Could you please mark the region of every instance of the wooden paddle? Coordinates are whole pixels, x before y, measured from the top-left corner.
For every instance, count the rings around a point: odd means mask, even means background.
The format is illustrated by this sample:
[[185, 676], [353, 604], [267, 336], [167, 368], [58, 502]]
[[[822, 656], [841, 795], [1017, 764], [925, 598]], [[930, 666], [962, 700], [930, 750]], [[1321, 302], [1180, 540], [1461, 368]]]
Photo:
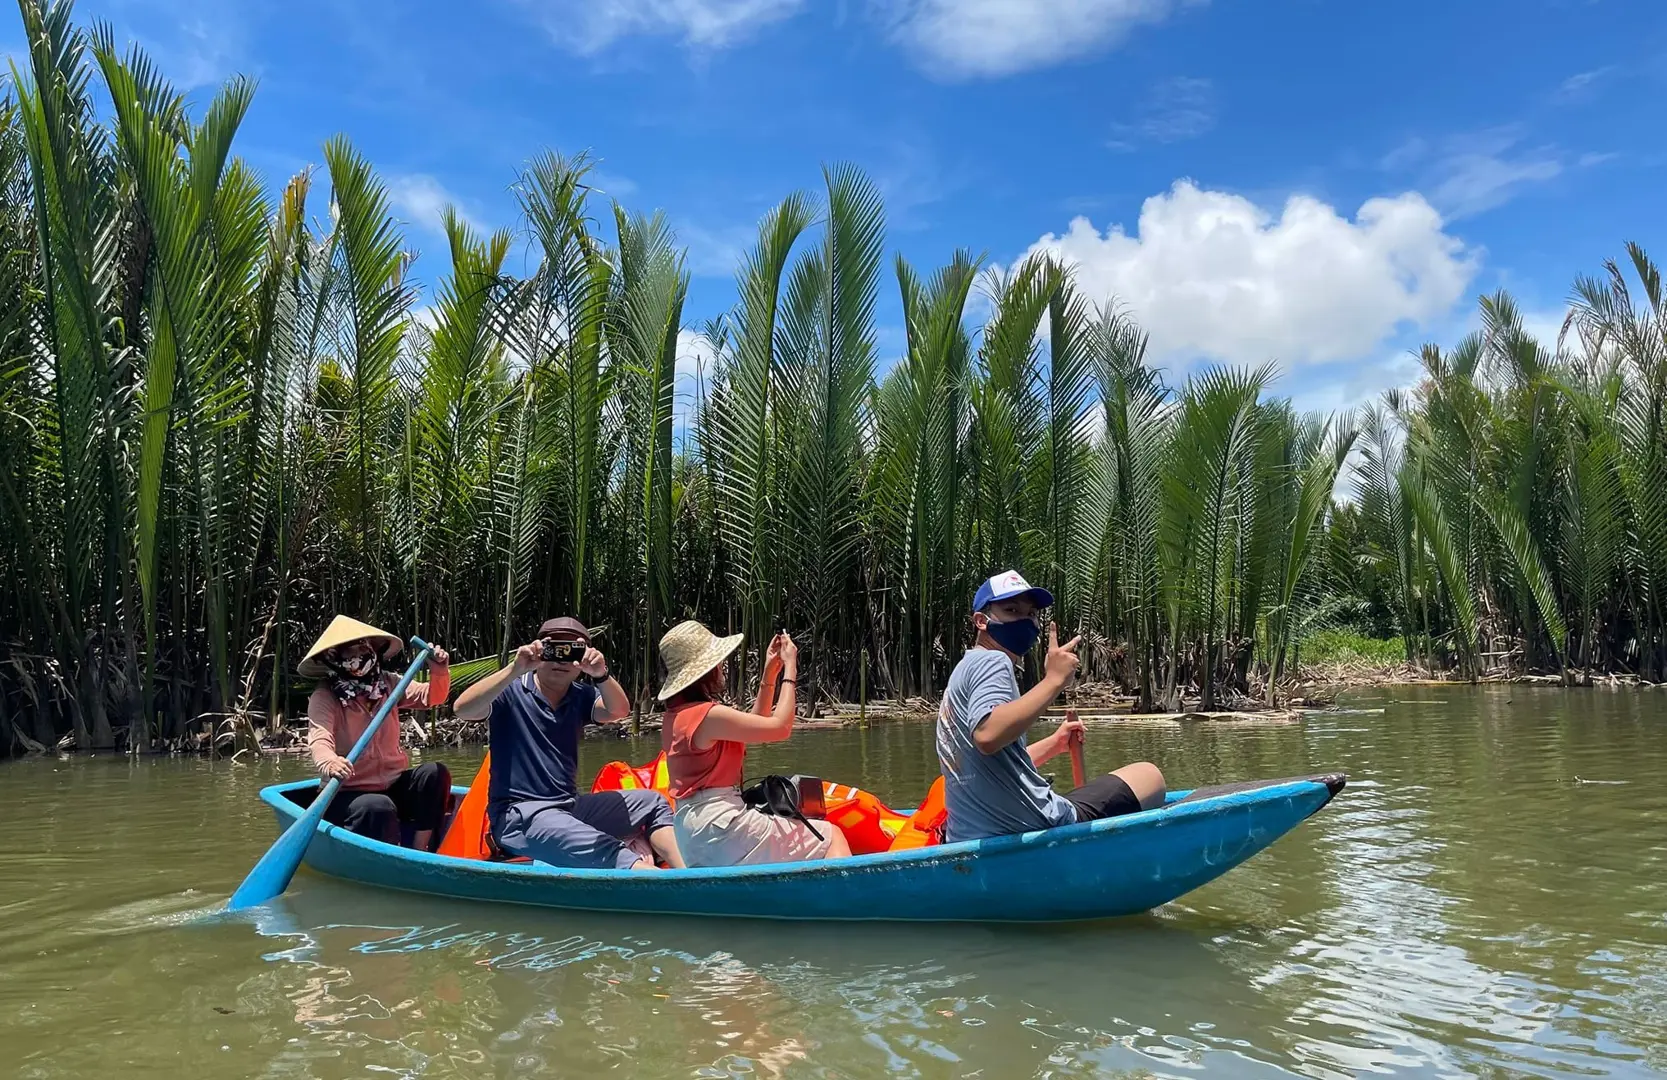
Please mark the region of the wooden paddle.
[[[331, 778], [308, 808], [277, 840], [247, 875], [229, 901], [228, 910], [235, 911], [266, 903], [284, 892], [303, 859], [325, 811], [340, 787], [340, 779]], [[417, 637], [411, 637], [410, 644], [419, 651], [416, 657], [346, 756], [348, 763], [356, 763], [387, 716], [402, 698], [406, 688], [427, 661], [434, 647]]]
[[[1068, 746], [1071, 762], [1073, 781], [1073, 788], [1080, 788], [1086, 783], [1086, 776], [1083, 746], [1081, 741], [1070, 741]], [[1077, 719], [1076, 710], [1068, 708], [1065, 713], [1065, 721], [1069, 722]]]

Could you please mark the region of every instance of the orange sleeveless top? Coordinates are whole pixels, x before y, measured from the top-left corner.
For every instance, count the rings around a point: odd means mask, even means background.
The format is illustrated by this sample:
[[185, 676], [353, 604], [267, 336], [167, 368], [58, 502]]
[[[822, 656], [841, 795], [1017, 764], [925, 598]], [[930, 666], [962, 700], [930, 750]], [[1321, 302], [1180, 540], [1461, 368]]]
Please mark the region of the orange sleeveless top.
[[696, 731], [712, 707], [713, 702], [690, 702], [668, 711], [662, 723], [662, 741], [671, 797], [677, 801], [706, 788], [738, 786], [742, 780], [746, 745], [740, 742], [721, 740], [704, 750], [697, 748], [693, 742]]

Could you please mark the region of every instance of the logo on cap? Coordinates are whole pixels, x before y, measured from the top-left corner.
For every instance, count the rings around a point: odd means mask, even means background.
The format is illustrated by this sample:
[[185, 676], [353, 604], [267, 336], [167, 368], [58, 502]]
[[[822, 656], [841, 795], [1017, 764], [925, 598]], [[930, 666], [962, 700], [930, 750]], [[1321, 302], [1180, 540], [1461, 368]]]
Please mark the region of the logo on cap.
[[1028, 591], [1031, 587], [1027, 581], [1016, 571], [1008, 571], [990, 578], [990, 584], [993, 594], [999, 597], [1005, 597], [1013, 593]]

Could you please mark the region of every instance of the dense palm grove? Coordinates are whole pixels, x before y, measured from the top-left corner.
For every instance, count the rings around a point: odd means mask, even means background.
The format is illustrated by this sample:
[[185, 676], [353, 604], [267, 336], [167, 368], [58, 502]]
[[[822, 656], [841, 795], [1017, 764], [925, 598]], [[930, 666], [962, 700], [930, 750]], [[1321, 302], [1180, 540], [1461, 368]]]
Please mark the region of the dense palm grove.
[[[814, 194], [792, 194], [763, 219], [730, 312], [700, 328], [713, 358], [691, 395], [676, 373], [688, 276], [667, 223], [604, 203], [588, 187], [586, 158], [536, 157], [516, 183], [521, 221], [487, 237], [448, 214], [449, 268], [424, 316], [386, 187], [344, 138], [323, 147], [323, 166], [270, 193], [231, 149], [253, 87], [234, 79], [197, 118], [143, 56], [72, 24], [68, 5], [20, 1], [30, 49], [0, 126], [0, 744], [157, 745], [204, 715], [292, 713], [294, 661], [332, 612], [345, 611], [492, 663], [548, 614], [570, 612], [604, 627], [602, 641], [639, 701], [654, 680], [654, 641], [689, 615], [762, 641], [779, 620], [805, 648], [806, 700], [933, 694], [967, 640], [966, 604], [980, 578], [1010, 565], [1054, 589], [1064, 632], [1084, 634], [1089, 674], [1125, 685], [1146, 708], [1274, 694], [1306, 631], [1338, 622], [1403, 638], [1407, 660], [1470, 675], [1495, 667], [1662, 678], [1667, 607], [1667, 355], [1659, 277], [1642, 253], [1577, 286], [1562, 346], [1531, 341], [1506, 296], [1483, 301], [1483, 330], [1451, 351], [1426, 348], [1421, 385], [1352, 416], [1306, 417], [1267, 393], [1273, 368], [1203, 370], [1175, 386], [1146, 362], [1143, 333], [1109, 298], [1082, 295], [1067, 268], [1039, 256], [999, 273], [962, 252], [932, 273], [885, 259], [882, 201], [860, 171], [830, 168]], [[876, 298], [893, 287], [902, 297], [907, 354], [885, 365], [875, 343]], [[530, 277], [506, 273], [506, 255], [524, 239], [537, 255]]]

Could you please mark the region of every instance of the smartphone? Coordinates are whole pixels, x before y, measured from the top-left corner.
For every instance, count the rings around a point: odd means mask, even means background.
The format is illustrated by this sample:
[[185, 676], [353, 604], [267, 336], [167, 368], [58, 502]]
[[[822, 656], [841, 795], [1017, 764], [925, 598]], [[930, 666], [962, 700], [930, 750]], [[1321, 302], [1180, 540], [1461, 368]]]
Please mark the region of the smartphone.
[[543, 647], [541, 658], [544, 662], [575, 663], [583, 658], [586, 647], [582, 642], [554, 641], [543, 641]]

